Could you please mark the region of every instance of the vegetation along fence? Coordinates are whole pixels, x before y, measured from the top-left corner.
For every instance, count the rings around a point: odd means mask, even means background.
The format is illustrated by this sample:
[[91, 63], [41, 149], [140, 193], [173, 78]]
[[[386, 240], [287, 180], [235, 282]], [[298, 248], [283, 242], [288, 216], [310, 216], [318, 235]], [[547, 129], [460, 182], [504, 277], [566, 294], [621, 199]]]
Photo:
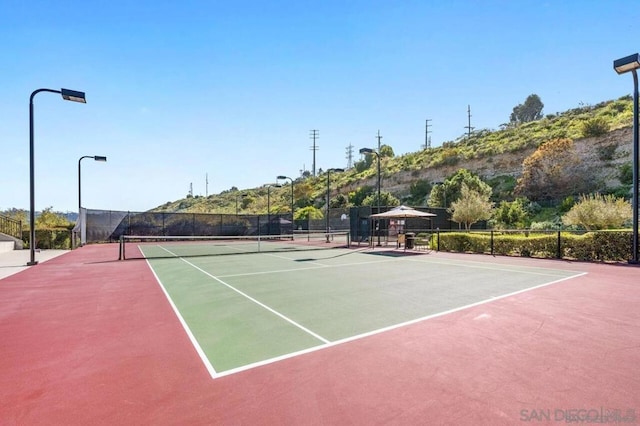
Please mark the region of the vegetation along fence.
[[583, 231], [535, 231], [519, 230], [517, 231], [487, 231], [455, 232], [437, 231], [429, 236], [429, 244], [431, 248], [440, 251], [444, 251], [530, 257], [590, 261], [601, 261], [614, 262], [627, 261], [632, 258], [632, 234], [631, 230]]
[[290, 213], [280, 214], [245, 215], [206, 213], [135, 212], [99, 210], [88, 210], [85, 217], [86, 223], [86, 243], [92, 243], [113, 242], [118, 241], [121, 235], [170, 236], [226, 236], [292, 234], [293, 230], [306, 231], [325, 230], [327, 225], [334, 231], [349, 229], [348, 210], [342, 209], [331, 209], [328, 219], [305, 219], [292, 222]]
[[[36, 228], [35, 233], [35, 249], [55, 249], [68, 250], [72, 248], [72, 232], [70, 228], [62, 228], [40, 229]], [[25, 248], [29, 248], [29, 229], [21, 231], [21, 236]]]

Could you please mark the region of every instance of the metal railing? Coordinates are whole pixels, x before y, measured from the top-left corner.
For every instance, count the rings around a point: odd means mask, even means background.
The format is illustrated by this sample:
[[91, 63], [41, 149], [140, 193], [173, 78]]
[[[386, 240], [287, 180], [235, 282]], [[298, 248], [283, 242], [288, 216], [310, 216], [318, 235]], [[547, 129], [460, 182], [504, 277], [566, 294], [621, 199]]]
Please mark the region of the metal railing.
[[6, 216], [0, 215], [0, 233], [2, 233], [18, 239], [22, 239], [22, 222]]

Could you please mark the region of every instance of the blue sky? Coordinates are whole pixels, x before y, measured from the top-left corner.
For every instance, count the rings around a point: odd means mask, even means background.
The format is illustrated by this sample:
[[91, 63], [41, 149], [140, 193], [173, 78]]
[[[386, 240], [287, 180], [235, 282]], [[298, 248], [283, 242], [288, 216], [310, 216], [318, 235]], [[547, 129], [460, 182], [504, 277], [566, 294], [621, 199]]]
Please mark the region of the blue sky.
[[276, 175], [299, 176], [302, 169], [312, 170], [310, 129], [319, 129], [316, 168], [345, 167], [347, 147], [352, 144], [356, 161], [360, 147], [377, 147], [377, 130], [398, 155], [420, 150], [425, 138], [425, 120], [430, 118], [432, 147], [466, 133], [467, 106], [471, 105], [472, 127], [495, 129], [508, 120], [513, 108], [535, 92], [545, 104], [544, 113], [553, 113], [626, 95], [632, 92], [631, 76], [619, 76], [612, 70], [612, 60], [640, 51], [640, 6], [636, 0], [532, 1], [302, 1], [54, 1], [0, 0], [0, 38], [3, 42], [0, 115], [1, 159], [0, 209], [29, 207], [29, 94], [39, 88], [67, 88], [86, 92], [87, 105], [62, 101], [59, 95], [42, 92], [35, 97], [35, 159], [36, 209], [77, 211], [77, 163], [83, 155], [107, 155], [107, 163], [82, 160], [82, 202], [88, 208], [141, 211], [184, 197], [193, 183], [193, 195], [205, 195], [207, 173], [209, 195], [235, 186], [243, 190], [274, 182]]

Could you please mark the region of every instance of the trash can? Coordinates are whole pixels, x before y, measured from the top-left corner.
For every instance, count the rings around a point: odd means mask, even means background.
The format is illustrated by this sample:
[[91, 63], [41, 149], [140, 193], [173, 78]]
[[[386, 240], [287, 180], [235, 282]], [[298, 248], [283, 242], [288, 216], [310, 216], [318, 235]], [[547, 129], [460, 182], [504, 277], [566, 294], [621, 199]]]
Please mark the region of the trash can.
[[405, 248], [408, 249], [414, 249], [415, 245], [415, 233], [406, 233], [405, 236]]

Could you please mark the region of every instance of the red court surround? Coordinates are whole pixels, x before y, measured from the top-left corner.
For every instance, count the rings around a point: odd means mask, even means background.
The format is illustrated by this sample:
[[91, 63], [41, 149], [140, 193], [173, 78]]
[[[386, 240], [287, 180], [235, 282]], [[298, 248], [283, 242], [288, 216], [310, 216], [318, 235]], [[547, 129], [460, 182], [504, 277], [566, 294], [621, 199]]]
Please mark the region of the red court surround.
[[210, 378], [144, 261], [116, 262], [118, 248], [114, 245], [89, 245], [0, 281], [0, 425], [231, 424], [446, 424], [466, 425], [563, 424], [573, 417], [596, 416], [596, 410], [619, 416], [636, 415], [635, 425], [640, 422], [640, 268], [626, 266], [438, 253], [428, 256], [587, 271], [587, 275], [374, 336], [214, 380]]

